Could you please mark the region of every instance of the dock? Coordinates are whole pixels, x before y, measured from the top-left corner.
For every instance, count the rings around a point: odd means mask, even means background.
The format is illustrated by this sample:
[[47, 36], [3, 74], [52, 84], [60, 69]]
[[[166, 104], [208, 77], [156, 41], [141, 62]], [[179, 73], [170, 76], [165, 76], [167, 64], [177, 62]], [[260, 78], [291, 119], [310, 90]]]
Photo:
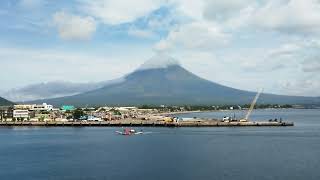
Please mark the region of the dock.
[[40, 122], [30, 122], [26, 121], [24, 122], [12, 122], [8, 121], [6, 122], [0, 122], [0, 126], [32, 126], [55, 127], [84, 127], [88, 126], [101, 127], [128, 127], [132, 126], [147, 127], [265, 127], [269, 126], [276, 127], [290, 126], [294, 126], [294, 123], [290, 122], [250, 122], [252, 121], [246, 122], [225, 122], [210, 120], [201, 120], [189, 121], [171, 122], [157, 121], [135, 120], [118, 120], [114, 121], [92, 122], [87, 121], [87, 122], [76, 121], [74, 122], [60, 122], [56, 121]]

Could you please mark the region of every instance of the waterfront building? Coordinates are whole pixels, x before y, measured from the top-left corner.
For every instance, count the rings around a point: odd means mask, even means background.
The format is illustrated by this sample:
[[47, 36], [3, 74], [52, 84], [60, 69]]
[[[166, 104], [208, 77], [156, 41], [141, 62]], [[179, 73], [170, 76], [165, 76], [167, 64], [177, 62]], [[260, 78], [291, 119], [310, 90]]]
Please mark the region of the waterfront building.
[[13, 118], [18, 119], [25, 120], [30, 118], [30, 115], [29, 110], [13, 110]]

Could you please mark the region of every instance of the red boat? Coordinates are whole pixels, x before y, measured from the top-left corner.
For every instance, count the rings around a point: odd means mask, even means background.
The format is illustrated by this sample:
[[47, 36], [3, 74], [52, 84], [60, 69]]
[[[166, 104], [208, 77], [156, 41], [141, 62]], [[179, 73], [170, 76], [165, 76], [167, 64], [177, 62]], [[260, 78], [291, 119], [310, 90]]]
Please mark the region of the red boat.
[[134, 135], [143, 134], [143, 132], [142, 131], [138, 132], [137, 131], [133, 129], [126, 128], [122, 131], [117, 131], [115, 132], [121, 135], [125, 135], [129, 136], [130, 135]]

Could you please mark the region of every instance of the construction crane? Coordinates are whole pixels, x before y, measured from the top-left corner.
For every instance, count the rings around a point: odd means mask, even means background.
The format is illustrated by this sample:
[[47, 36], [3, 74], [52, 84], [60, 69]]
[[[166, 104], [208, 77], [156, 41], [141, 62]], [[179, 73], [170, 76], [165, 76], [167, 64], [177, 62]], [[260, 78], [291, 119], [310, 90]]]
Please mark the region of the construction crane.
[[258, 92], [253, 100], [247, 113], [244, 119], [241, 119], [240, 122], [246, 122], [248, 121], [251, 114], [258, 99], [260, 95], [263, 91], [263, 88], [261, 88]]

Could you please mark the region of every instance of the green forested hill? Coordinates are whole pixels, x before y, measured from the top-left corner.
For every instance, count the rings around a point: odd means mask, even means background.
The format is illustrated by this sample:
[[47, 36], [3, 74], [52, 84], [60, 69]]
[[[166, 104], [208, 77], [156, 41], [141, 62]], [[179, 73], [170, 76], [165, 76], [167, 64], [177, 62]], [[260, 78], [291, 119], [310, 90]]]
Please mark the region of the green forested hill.
[[12, 105], [13, 103], [1, 97], [0, 98], [0, 106]]

